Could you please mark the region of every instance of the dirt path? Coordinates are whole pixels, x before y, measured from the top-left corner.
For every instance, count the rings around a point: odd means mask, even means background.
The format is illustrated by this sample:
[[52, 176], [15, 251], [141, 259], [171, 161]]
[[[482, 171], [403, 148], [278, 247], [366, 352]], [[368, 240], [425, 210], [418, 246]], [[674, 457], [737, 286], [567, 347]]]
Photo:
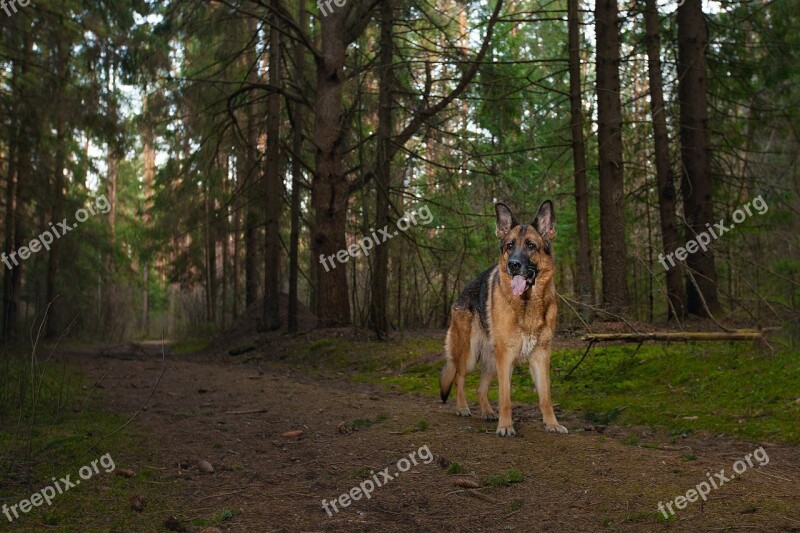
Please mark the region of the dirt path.
[[[761, 531], [800, 531], [800, 450], [792, 446], [765, 446], [770, 463], [747, 470], [708, 495], [708, 501], [689, 503], [670, 524], [659, 518], [657, 504], [680, 496], [722, 469], [729, 478], [736, 460], [754, 451], [757, 445], [717, 439], [706, 441], [687, 439], [655, 449], [625, 445], [616, 438], [584, 431], [583, 424], [566, 413], [558, 417], [572, 432], [565, 436], [543, 432], [537, 407], [515, 404], [514, 415], [520, 437], [505, 439], [494, 436], [494, 423], [455, 417], [451, 405], [444, 406], [432, 399], [348, 383], [345, 375], [315, 380], [260, 358], [219, 360], [183, 357], [167, 358], [165, 373], [147, 408], [134, 423], [152, 435], [153, 448], [129, 459], [131, 469], [156, 468], [165, 504], [182, 522], [230, 508], [237, 513], [220, 527], [232, 531], [522, 531], [666, 530], [713, 531], [724, 529], [753, 529]], [[159, 354], [135, 354], [129, 359], [83, 354], [70, 356], [96, 380], [106, 373], [102, 392], [110, 409], [129, 414], [140, 408], [162, 368]], [[392, 479], [369, 495], [328, 516], [322, 505], [369, 479], [385, 480], [379, 473], [388, 466]], [[468, 478], [485, 485], [494, 477], [496, 486], [513, 468], [522, 473], [523, 481], [474, 491], [454, 486], [455, 478]], [[414, 452], [418, 464], [399, 474], [398, 461]], [[464, 466], [464, 476], [450, 475], [443, 467], [450, 460]], [[373, 421], [371, 426], [348, 432], [339, 424], [352, 425], [357, 419]], [[195, 464], [204, 458], [215, 466], [214, 474], [201, 474]], [[300, 428], [301, 438], [285, 438], [282, 433]], [[428, 464], [425, 445], [434, 455]]]

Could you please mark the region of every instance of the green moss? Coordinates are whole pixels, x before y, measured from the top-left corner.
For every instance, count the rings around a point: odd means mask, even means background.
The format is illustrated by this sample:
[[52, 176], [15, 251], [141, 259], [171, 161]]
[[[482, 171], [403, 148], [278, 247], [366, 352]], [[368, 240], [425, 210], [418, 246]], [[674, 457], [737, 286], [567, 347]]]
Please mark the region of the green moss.
[[403, 432], [407, 434], [412, 433], [418, 432], [425, 431], [429, 426], [428, 422], [424, 420], [420, 420], [412, 427], [404, 429]]
[[350, 478], [354, 479], [365, 479], [371, 476], [374, 469], [370, 467], [362, 467], [351, 472]]
[[185, 355], [200, 352], [207, 348], [210, 343], [210, 339], [196, 338], [192, 338], [178, 341], [168, 349], [172, 355]]
[[224, 508], [214, 515], [211, 519], [212, 525], [219, 525], [226, 521], [233, 519], [236, 515], [236, 511], [228, 508]]
[[372, 425], [372, 421], [368, 419], [355, 419], [350, 425], [351, 428], [354, 429], [369, 427]]
[[521, 471], [514, 468], [502, 474], [493, 474], [488, 477], [486, 483], [488, 486], [495, 487], [506, 487], [511, 485], [511, 484], [524, 482], [524, 477]]
[[767, 439], [795, 443], [800, 442], [800, 425], [795, 424], [800, 415], [800, 404], [796, 403], [796, 391], [800, 389], [800, 366], [797, 362], [797, 353], [787, 350], [780, 351], [773, 356], [760, 352], [750, 343], [723, 343], [719, 342], [661, 346], [657, 345], [643, 346], [636, 357], [632, 357], [635, 347], [617, 346], [599, 349], [588, 358], [575, 374], [575, 381], [567, 383], [558, 380], [558, 374], [571, 367], [580, 355], [580, 351], [562, 351], [554, 355], [554, 398], [565, 407], [587, 411], [602, 412], [625, 408], [618, 418], [620, 422], [664, 428], [681, 433], [703, 430], [728, 434], [751, 440]]
[[[552, 362], [553, 399], [564, 409], [580, 413], [588, 423], [599, 424], [644, 425], [668, 431], [676, 438], [698, 431], [722, 433], [746, 440], [800, 443], [800, 402], [796, 401], [800, 383], [799, 353], [783, 347], [772, 355], [749, 343], [712, 342], [662, 345], [646, 344], [636, 353], [636, 346], [618, 345], [595, 347], [568, 382], [562, 378], [584, 354], [582, 349], [554, 351]], [[378, 384], [399, 392], [439, 396], [438, 377], [442, 365], [441, 346], [416, 339], [407, 341], [393, 341], [379, 347], [374, 343], [349, 343], [352, 353], [346, 356], [357, 381]], [[515, 370], [512, 381], [514, 403], [537, 403], [538, 399], [527, 368], [521, 366]], [[467, 376], [466, 392], [469, 402], [477, 402], [478, 371]], [[371, 364], [361, 365], [358, 361], [362, 355], [380, 349], [381, 371], [375, 371], [375, 356], [370, 356]], [[496, 382], [489, 393], [490, 401], [497, 402]], [[418, 359], [409, 358], [414, 353], [419, 354]]]

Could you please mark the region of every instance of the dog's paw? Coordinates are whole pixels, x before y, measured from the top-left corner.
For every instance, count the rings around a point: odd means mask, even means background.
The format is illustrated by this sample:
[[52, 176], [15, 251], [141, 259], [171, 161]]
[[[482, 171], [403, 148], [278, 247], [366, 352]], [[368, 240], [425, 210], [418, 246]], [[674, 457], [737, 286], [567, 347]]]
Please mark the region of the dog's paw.
[[471, 412], [470, 410], [467, 406], [466, 408], [458, 409], [456, 411], [457, 416], [467, 417], [471, 417]]
[[568, 432], [567, 428], [560, 424], [554, 424], [552, 425], [546, 424], [546, 430], [549, 432], [565, 434], [569, 433]]
[[482, 413], [482, 415], [486, 421], [495, 421], [499, 420], [497, 414], [493, 411], [491, 411], [487, 413]]
[[497, 431], [496, 429], [496, 434], [500, 436], [512, 437], [516, 435], [516, 432], [512, 424], [512, 426], [508, 426], [504, 427], [498, 426]]

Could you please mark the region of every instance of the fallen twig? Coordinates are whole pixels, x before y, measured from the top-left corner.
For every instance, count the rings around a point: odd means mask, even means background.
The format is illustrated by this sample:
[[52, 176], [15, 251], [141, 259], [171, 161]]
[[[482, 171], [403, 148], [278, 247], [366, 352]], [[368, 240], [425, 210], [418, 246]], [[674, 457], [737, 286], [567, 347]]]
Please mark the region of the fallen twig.
[[259, 408], [261, 409], [246, 410], [242, 411], [228, 411], [223, 414], [227, 415], [238, 415], [255, 414], [266, 413], [268, 409], [264, 408]]

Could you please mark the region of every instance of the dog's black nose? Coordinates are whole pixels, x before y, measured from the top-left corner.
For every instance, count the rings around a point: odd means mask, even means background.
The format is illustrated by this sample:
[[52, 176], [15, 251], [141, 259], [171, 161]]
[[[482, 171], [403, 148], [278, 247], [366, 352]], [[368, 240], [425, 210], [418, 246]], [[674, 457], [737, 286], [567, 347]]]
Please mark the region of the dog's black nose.
[[512, 259], [513, 260], [509, 260], [507, 264], [509, 272], [513, 275], [518, 275], [520, 272], [522, 265], [520, 261]]

